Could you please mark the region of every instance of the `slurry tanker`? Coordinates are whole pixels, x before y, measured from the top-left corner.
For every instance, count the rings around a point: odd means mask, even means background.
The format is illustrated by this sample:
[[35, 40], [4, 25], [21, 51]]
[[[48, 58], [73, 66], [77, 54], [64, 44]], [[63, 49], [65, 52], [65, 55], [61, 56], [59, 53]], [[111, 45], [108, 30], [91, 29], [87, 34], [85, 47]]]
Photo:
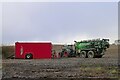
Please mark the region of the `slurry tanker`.
[[109, 39], [101, 39], [103, 40], [97, 39], [92, 39], [94, 40], [89, 40], [77, 41], [73, 41], [75, 42], [74, 45], [68, 45], [64, 46], [61, 53], [61, 57], [64, 57], [64, 54], [66, 54], [70, 57], [76, 57], [77, 56], [83, 58], [100, 58], [104, 55], [106, 50], [107, 50], [108, 47], [109, 49]]

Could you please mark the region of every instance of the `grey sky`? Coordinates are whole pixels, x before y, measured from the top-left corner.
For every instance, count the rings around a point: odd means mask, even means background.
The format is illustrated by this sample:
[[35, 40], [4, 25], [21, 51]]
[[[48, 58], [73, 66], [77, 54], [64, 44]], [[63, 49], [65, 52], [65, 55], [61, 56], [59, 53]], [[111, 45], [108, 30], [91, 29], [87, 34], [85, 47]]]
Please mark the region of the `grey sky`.
[[19, 41], [51, 41], [54, 43], [73, 43], [74, 40], [92, 39], [97, 38], [109, 38], [111, 43], [118, 38], [118, 11], [117, 1], [116, 3], [114, 2], [95, 2], [69, 2], [40, 2], [36, 3], [32, 2], [26, 2], [22, 3], [3, 3], [2, 10], [3, 16], [2, 20], [3, 26], [3, 32], [2, 36], [3, 44], [14, 44], [14, 42]]

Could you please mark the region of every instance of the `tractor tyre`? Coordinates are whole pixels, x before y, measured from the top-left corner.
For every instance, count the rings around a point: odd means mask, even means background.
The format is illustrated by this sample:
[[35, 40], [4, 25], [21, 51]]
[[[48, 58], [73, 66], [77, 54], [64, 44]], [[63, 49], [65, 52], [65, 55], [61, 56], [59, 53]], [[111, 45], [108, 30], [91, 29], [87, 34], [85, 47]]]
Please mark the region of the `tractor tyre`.
[[81, 51], [79, 55], [81, 59], [82, 58], [86, 58], [86, 51]]
[[94, 58], [95, 56], [95, 55], [94, 51], [88, 51], [87, 56], [89, 58]]

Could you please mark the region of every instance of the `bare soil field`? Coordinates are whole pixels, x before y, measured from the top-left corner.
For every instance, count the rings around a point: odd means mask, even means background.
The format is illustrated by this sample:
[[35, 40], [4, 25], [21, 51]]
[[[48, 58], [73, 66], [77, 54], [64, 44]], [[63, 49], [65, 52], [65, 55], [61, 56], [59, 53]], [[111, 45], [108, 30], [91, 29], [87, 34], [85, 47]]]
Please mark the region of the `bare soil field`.
[[118, 80], [119, 78], [118, 58], [118, 46], [112, 45], [111, 45], [109, 49], [108, 49], [106, 53], [103, 57], [104, 58], [77, 58], [70, 58], [52, 59], [35, 59], [31, 60], [15, 59], [3, 59], [2, 64], [2, 80], [41, 80], [39, 79], [44, 80], [75, 80], [73, 79], [78, 80]]

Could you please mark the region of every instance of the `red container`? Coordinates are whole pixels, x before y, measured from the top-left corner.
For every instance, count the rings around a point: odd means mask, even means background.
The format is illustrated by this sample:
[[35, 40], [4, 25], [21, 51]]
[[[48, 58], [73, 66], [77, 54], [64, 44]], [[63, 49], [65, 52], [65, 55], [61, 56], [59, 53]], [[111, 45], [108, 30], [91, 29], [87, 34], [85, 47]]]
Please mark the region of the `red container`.
[[52, 48], [52, 44], [49, 42], [41, 43], [43, 42], [39, 43], [32, 43], [34, 42], [30, 43], [31, 42], [27, 43], [21, 42], [16, 42], [15, 45], [15, 58], [26, 59], [24, 58], [29, 58], [31, 57], [29, 56], [33, 56], [31, 58], [35, 59], [50, 59], [51, 58], [52, 50], [51, 52]]

